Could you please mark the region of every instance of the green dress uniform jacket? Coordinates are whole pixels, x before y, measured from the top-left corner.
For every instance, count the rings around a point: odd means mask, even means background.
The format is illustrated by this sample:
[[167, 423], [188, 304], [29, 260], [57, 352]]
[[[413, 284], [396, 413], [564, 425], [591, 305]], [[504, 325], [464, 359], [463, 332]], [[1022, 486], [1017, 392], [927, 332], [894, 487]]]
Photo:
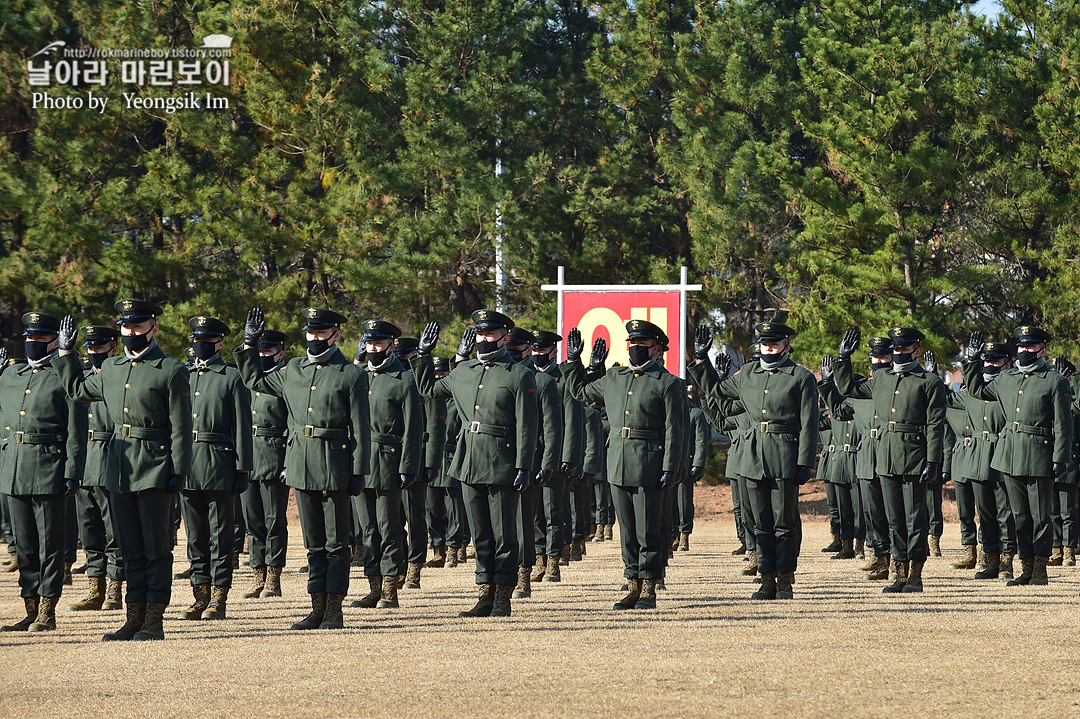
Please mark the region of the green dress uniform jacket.
[[137, 360], [121, 355], [107, 359], [98, 374], [86, 376], [75, 352], [55, 358], [52, 363], [70, 396], [77, 400], [104, 403], [110, 417], [115, 423], [108, 449], [107, 490], [116, 493], [129, 493], [152, 489], [164, 489], [172, 475], [190, 476], [192, 464], [193, 425], [188, 368], [162, 351], [153, 339], [150, 345]]
[[588, 406], [584, 406], [583, 419], [586, 429], [585, 435], [586, 443], [582, 471], [598, 478], [602, 475], [604, 462], [604, 447], [605, 439], [602, 419], [598, 410]]
[[[284, 466], [288, 419], [287, 405], [281, 398], [269, 393], [255, 391], [251, 403], [251, 412], [253, 439], [253, 456], [252, 471], [249, 477], [250, 481], [277, 481]], [[285, 365], [282, 361], [271, 372], [282, 370]]]
[[[563, 415], [562, 428], [562, 442], [560, 456], [561, 462], [570, 463], [580, 470], [584, 458], [585, 446], [585, 433], [583, 419], [583, 408], [580, 402], [574, 400], [557, 362], [553, 361], [543, 370], [537, 368], [537, 372], [555, 380], [560, 397], [560, 402]], [[553, 468], [558, 470], [558, 465], [551, 465], [545, 464], [543, 468]]]
[[852, 402], [842, 397], [836, 389], [832, 381], [819, 383], [819, 390], [826, 403], [829, 428], [828, 442], [822, 436], [823, 454], [829, 453], [829, 471], [823, 474], [819, 467], [818, 478], [834, 484], [855, 484], [859, 479], [857, 469], [860, 434], [855, 422], [855, 409]]
[[705, 467], [708, 450], [710, 435], [709, 423], [704, 410], [690, 405], [689, 418], [691, 430], [692, 442], [688, 442], [688, 462], [690, 467]]
[[220, 356], [216, 356], [201, 365], [197, 362], [189, 368], [189, 375], [193, 423], [193, 456], [191, 472], [185, 490], [232, 491], [236, 472], [250, 472], [253, 466], [253, 440], [249, 422], [251, 410], [250, 392], [244, 384], [238, 371], [228, 366]]
[[1002, 473], [992, 467], [993, 457], [999, 442], [999, 436], [1006, 424], [1005, 412], [1000, 403], [994, 400], [981, 400], [972, 398], [966, 389], [949, 393], [949, 408], [955, 410], [963, 410], [966, 418], [965, 425], [967, 429], [969, 440], [963, 463], [958, 468], [964, 480], [992, 481], [997, 482], [1003, 481]]
[[426, 422], [424, 438], [425, 445], [424, 456], [424, 468], [437, 470], [441, 475], [442, 469], [443, 446], [446, 440], [447, 406], [446, 400], [421, 397]]
[[459, 481], [450, 474], [450, 469], [460, 441], [465, 441], [461, 434], [461, 419], [453, 399], [437, 400], [445, 403], [445, 415], [444, 440], [441, 446], [441, 462], [439, 466], [440, 472], [438, 477], [430, 483], [430, 486], [443, 489], [452, 487]]
[[946, 411], [947, 429], [945, 447], [945, 461], [943, 468], [950, 472], [952, 481], [962, 483], [968, 481], [964, 475], [967, 467], [970, 462], [970, 455], [973, 447], [970, 424], [965, 411], [949, 406]]
[[[108, 468], [108, 444], [112, 439], [114, 426], [110, 417], [105, 402], [89, 402], [88, 421], [88, 437], [85, 466], [81, 484], [83, 488], [99, 487], [103, 488], [107, 487]], [[89, 369], [83, 375], [88, 378], [94, 374], [95, 370]]]
[[4, 433], [0, 443], [0, 493], [17, 496], [64, 494], [64, 479], [80, 480], [84, 472], [88, 426], [88, 404], [70, 400], [61, 381], [51, 364], [36, 368], [29, 364], [9, 366], [0, 377], [0, 407], [2, 411]]
[[425, 433], [426, 421], [423, 402], [411, 373], [395, 358], [382, 370], [367, 372], [370, 427], [370, 471], [365, 482], [365, 489], [392, 491], [401, 489], [400, 473], [418, 477], [423, 469], [426, 453]]
[[346, 491], [351, 475], [369, 475], [371, 443], [368, 407], [369, 393], [367, 373], [355, 366], [338, 350], [317, 363], [306, 356], [291, 359], [283, 370], [262, 371], [257, 348], [240, 348], [233, 352], [241, 375], [252, 390], [277, 396], [284, 400], [288, 411], [289, 425], [285, 463], [287, 484], [295, 489], [311, 491]]
[[[558, 472], [561, 461], [565, 461], [564, 454], [567, 450], [565, 421], [567, 416], [564, 405], [565, 399], [559, 388], [559, 383], [552, 375], [536, 370], [534, 378], [540, 415], [538, 424], [539, 434], [534, 464], [531, 469], [534, 475], [538, 469], [548, 469]], [[584, 439], [584, 431], [576, 432]], [[578, 404], [573, 399], [569, 398], [570, 403]], [[578, 414], [580, 424], [582, 415]]]

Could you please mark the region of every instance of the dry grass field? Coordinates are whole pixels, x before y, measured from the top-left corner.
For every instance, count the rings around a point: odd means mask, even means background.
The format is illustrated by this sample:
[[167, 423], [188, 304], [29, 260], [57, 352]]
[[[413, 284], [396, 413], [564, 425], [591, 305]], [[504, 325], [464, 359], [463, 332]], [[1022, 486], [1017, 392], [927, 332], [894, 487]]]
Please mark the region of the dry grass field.
[[[121, 613], [58, 613], [58, 631], [41, 634], [0, 634], [0, 717], [448, 717], [651, 716], [933, 717], [1075, 716], [1080, 695], [1071, 678], [1077, 647], [1077, 611], [1080, 568], [1052, 568], [1049, 588], [1006, 588], [1001, 581], [976, 582], [948, 565], [960, 552], [956, 525], [946, 525], [945, 556], [927, 563], [925, 594], [882, 596], [881, 585], [860, 579], [856, 561], [831, 561], [818, 550], [828, 542], [828, 524], [808, 520], [794, 601], [751, 602], [752, 582], [739, 574], [730, 516], [711, 515], [697, 527], [689, 553], [677, 553], [657, 611], [615, 613], [611, 608], [621, 570], [617, 541], [590, 545], [586, 560], [564, 569], [563, 583], [540, 585], [530, 600], [516, 601], [511, 619], [461, 620], [456, 615], [474, 602], [473, 565], [424, 572], [422, 590], [402, 592], [400, 610], [346, 610], [346, 631], [293, 633], [287, 629], [307, 608], [299, 532], [294, 532], [282, 599], [231, 601], [226, 622], [183, 622], [176, 615], [191, 600], [187, 582], [176, 581], [164, 642], [102, 644], [100, 636], [121, 623]], [[0, 618], [6, 622], [21, 616], [14, 573], [0, 575]], [[82, 594], [84, 580], [78, 576], [64, 599]], [[354, 595], [367, 586], [354, 568]], [[246, 570], [236, 586], [249, 583]]]

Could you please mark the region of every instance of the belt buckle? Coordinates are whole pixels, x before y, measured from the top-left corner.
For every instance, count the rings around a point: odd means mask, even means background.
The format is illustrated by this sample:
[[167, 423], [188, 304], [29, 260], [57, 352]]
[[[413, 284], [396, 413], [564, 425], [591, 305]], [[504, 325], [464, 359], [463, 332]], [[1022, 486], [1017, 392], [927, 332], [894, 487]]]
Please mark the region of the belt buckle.
[[896, 433], [895, 432], [897, 431], [896, 427], [897, 423], [896, 421], [889, 421], [887, 424], [887, 431]]
[[18, 444], [25, 444], [25, 431], [15, 431], [15, 442]]
[[252, 426], [252, 436], [257, 438], [258, 434], [258, 429], [256, 426]]
[[469, 429], [470, 433], [479, 433], [480, 429], [480, 422], [475, 420], [470, 422]]
[[759, 431], [762, 433], [769, 433], [769, 422], [759, 422]]
[[831, 452], [835, 452], [836, 448], [836, 445], [834, 444], [830, 444], [828, 447], [829, 451]]
[[310, 438], [314, 438], [314, 429], [315, 429], [313, 425], [304, 425], [303, 431], [304, 437]]
[[851, 444], [846, 442], [843, 446], [843, 451], [846, 452], [850, 452], [851, 450]]
[[1019, 432], [1020, 424], [1018, 421], [1015, 421], [1011, 423], [1011, 428], [1010, 426], [1011, 431], [1015, 433]]
[[879, 428], [869, 428], [869, 435], [871, 439], [876, 440], [879, 438], [880, 431]]
[[620, 437], [627, 439], [631, 438], [631, 428], [623, 426], [620, 431]]
[[981, 437], [982, 441], [990, 441], [990, 432], [984, 429], [981, 433]]
[[121, 436], [125, 438], [130, 438], [131, 436], [132, 425], [128, 424], [123, 424], [121, 427]]
[[193, 430], [192, 435], [193, 433], [193, 442], [198, 442], [199, 440], [199, 431], [197, 430]]

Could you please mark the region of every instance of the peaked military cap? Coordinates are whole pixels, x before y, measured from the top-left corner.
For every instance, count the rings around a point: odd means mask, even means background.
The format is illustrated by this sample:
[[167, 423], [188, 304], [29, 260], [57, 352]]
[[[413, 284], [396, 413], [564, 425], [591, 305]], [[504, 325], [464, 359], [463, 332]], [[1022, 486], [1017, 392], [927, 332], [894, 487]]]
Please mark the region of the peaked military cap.
[[185, 347], [185, 355], [188, 362], [191, 362], [195, 360], [194, 349], [191, 346]]
[[1007, 342], [988, 342], [984, 345], [983, 354], [984, 359], [994, 359], [1007, 358], [1012, 356], [1012, 348]]
[[230, 333], [230, 328], [224, 322], [212, 317], [200, 315], [190, 319], [188, 323], [192, 330], [192, 339], [222, 337]]
[[48, 314], [37, 312], [27, 312], [22, 317], [22, 321], [25, 327], [24, 336], [33, 334], [34, 335], [58, 334], [60, 325], [60, 319], [54, 316]]
[[907, 346], [925, 340], [925, 334], [914, 328], [897, 326], [889, 330], [888, 333], [893, 348]]
[[361, 326], [364, 340], [373, 340], [394, 339], [400, 337], [402, 330], [392, 323], [386, 321], [374, 319], [368, 319], [363, 322]]
[[450, 372], [450, 359], [443, 357], [433, 357], [433, 368], [435, 372]]
[[874, 355], [892, 355], [891, 338], [882, 336], [875, 336], [868, 339], [869, 354]]
[[344, 315], [329, 309], [313, 307], [308, 307], [301, 312], [305, 322], [303, 329], [308, 330], [316, 330], [327, 329], [339, 326], [346, 323], [347, 319]]
[[418, 350], [419, 344], [419, 339], [414, 337], [399, 337], [395, 343], [395, 350], [398, 355], [410, 355]]
[[528, 345], [532, 345], [534, 338], [533, 333], [522, 327], [515, 326], [509, 333], [510, 340], [510, 344], [518, 345], [523, 344]]
[[477, 331], [501, 329], [511, 330], [515, 327], [515, 323], [507, 316], [497, 311], [485, 309], [481, 309], [473, 312], [471, 316]]
[[1025, 325], [1016, 328], [1012, 333], [1017, 339], [1018, 344], [1039, 344], [1051, 342], [1052, 337], [1049, 333], [1037, 327]]
[[532, 345], [537, 348], [551, 346], [563, 341], [563, 337], [553, 332], [541, 330], [535, 330], [532, 332], [533, 338]]
[[261, 349], [274, 347], [285, 344], [289, 337], [282, 331], [266, 329], [263, 333], [259, 340], [258, 347]]
[[758, 336], [758, 341], [767, 341], [771, 342], [793, 337], [797, 334], [795, 330], [785, 324], [774, 322], [760, 322], [755, 325], [755, 331]]
[[84, 347], [104, 345], [117, 340], [120, 335], [119, 331], [113, 327], [93, 325], [89, 325], [82, 328], [86, 340], [83, 344]]
[[636, 319], [632, 319], [625, 324], [625, 328], [628, 334], [628, 340], [639, 339], [654, 339], [660, 344], [666, 344], [670, 341], [667, 336], [661, 328], [655, 324], [645, 320]]
[[117, 325], [136, 324], [153, 319], [163, 314], [162, 308], [154, 303], [137, 299], [124, 299], [115, 303], [114, 308], [121, 315]]
[[760, 345], [757, 341], [749, 345], [748, 350], [750, 354], [750, 359], [758, 359], [760, 356]]

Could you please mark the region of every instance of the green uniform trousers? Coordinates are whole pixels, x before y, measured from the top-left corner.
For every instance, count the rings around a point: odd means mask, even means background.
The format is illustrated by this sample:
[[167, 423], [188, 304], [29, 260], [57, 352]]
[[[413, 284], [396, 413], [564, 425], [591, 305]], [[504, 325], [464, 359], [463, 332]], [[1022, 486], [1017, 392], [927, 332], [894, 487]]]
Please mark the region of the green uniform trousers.
[[81, 489], [76, 495], [76, 505], [79, 528], [79, 535], [86, 558], [86, 576], [97, 578], [104, 577], [120, 581], [124, 580], [123, 561], [109, 504], [108, 491], [103, 487], [95, 486]]
[[181, 507], [187, 538], [187, 556], [191, 570], [190, 582], [194, 586], [209, 584], [218, 587], [231, 587], [233, 572], [233, 555], [235, 523], [235, 497], [230, 490], [183, 490], [181, 498]]
[[874, 550], [875, 556], [879, 557], [891, 554], [891, 537], [880, 478], [876, 477], [872, 479], [860, 479], [859, 483], [865, 522], [867, 542]]
[[537, 502], [534, 514], [534, 528], [535, 548], [536, 554], [560, 555], [564, 546], [564, 526], [566, 521], [563, 515], [566, 501], [566, 476], [557, 470], [552, 473], [549, 480], [541, 489], [541, 500]]
[[1070, 547], [1074, 549], [1078, 546], [1077, 508], [1078, 486], [1074, 484], [1055, 482], [1052, 509], [1052, 519], [1054, 530], [1053, 547]]
[[793, 479], [761, 479], [749, 481], [749, 497], [756, 535], [756, 547], [758, 567], [761, 574], [776, 572], [783, 573], [797, 571], [798, 557], [801, 549], [802, 527], [798, 504], [799, 490], [798, 482]]
[[20, 597], [61, 597], [63, 584], [66, 536], [66, 524], [69, 498], [63, 495], [46, 494], [42, 495], [9, 495], [9, 501], [12, 529], [17, 538], [16, 548], [19, 567]]
[[927, 498], [928, 490], [926, 484], [918, 481], [919, 475], [895, 475], [882, 477], [880, 483], [889, 525], [892, 554], [895, 561], [925, 562], [929, 553], [928, 539], [929, 525], [928, 502]]
[[295, 489], [295, 494], [305, 548], [307, 552], [308, 574], [307, 590], [309, 594], [324, 592], [347, 595], [349, 584], [351, 559], [348, 544], [351, 528], [350, 497], [346, 491], [328, 491]]
[[943, 497], [942, 493], [943, 489], [943, 483], [939, 480], [935, 480], [927, 485], [926, 499], [927, 503], [928, 519], [928, 531], [929, 535], [939, 537], [943, 535], [944, 528], [943, 513]]
[[597, 478], [593, 483], [593, 496], [594, 522], [598, 525], [605, 525], [614, 524], [615, 520], [615, 514], [611, 490], [611, 485], [605, 480]]
[[738, 476], [738, 487], [741, 499], [740, 503], [744, 533], [746, 540], [747, 550], [756, 552], [757, 544], [757, 536], [753, 510], [750, 498], [750, 492], [755, 480], [742, 476]]
[[71, 496], [67, 498], [67, 510], [65, 516], [65, 531], [64, 554], [64, 562], [73, 564], [77, 561], [79, 538], [79, 522], [76, 496]]
[[462, 482], [462, 494], [476, 557], [476, 584], [516, 585], [520, 556], [520, 549], [517, 529], [519, 496], [510, 485], [470, 484]]
[[404, 574], [405, 548], [405, 539], [402, 521], [402, 490], [365, 489], [358, 496], [353, 498], [353, 506], [363, 532], [365, 576], [396, 576]]
[[286, 563], [286, 557], [288, 545], [288, 524], [286, 515], [289, 497], [289, 488], [284, 482], [265, 480], [250, 482], [242, 496], [243, 511], [249, 542], [250, 564], [255, 567], [263, 566], [284, 567]]
[[536, 562], [537, 555], [535, 537], [535, 515], [537, 502], [542, 502], [542, 488], [531, 484], [527, 489], [519, 494], [517, 517], [517, 526], [519, 545], [519, 564], [523, 567], [532, 567]]
[[744, 520], [744, 512], [749, 512], [748, 507], [744, 509], [742, 502], [742, 493], [740, 487], [740, 481], [738, 477], [729, 477], [729, 485], [732, 497], [733, 511], [737, 536], [741, 544], [748, 546], [747, 532]]
[[1017, 550], [1015, 521], [1008, 503], [1007, 494], [1003, 481], [994, 481], [972, 480], [974, 487], [976, 508], [979, 520], [979, 535], [987, 553], [1015, 554]]
[[425, 563], [427, 559], [428, 528], [427, 523], [427, 496], [429, 488], [425, 481], [417, 481], [401, 492], [402, 500], [402, 523], [407, 528], [403, 533], [405, 560], [410, 563]]
[[1017, 556], [1022, 560], [1038, 556], [1048, 557], [1052, 554], [1053, 538], [1053, 526], [1051, 518], [1054, 489], [1054, 479], [1047, 477], [1021, 477], [1005, 474], [1005, 486], [1008, 496], [1010, 508], [1014, 518], [1016, 530]]
[[457, 548], [462, 544], [464, 517], [460, 507], [461, 501], [461, 488], [459, 483], [455, 482], [449, 487], [435, 487], [429, 486], [427, 500], [427, 523], [432, 547], [441, 546], [447, 546]]
[[569, 483], [571, 530], [570, 538], [574, 541], [583, 541], [588, 534], [591, 517], [591, 489], [588, 483], [582, 482]]
[[173, 568], [173, 535], [171, 512], [174, 497], [162, 489], [155, 488], [135, 492], [109, 493], [110, 507], [116, 528], [127, 581], [126, 602], [158, 602], [168, 604], [171, 599]]
[[975, 489], [971, 481], [962, 481], [958, 482], [954, 480], [954, 489], [957, 505], [962, 546], [975, 546], [978, 542], [978, 537], [975, 519], [976, 515], [975, 496]]
[[659, 579], [664, 576], [663, 563], [664, 558], [660, 528], [663, 497], [659, 487], [638, 487], [611, 485], [612, 496], [619, 525], [623, 561], [625, 567], [624, 576], [629, 579]]
[[696, 482], [684, 481], [676, 487], [676, 530], [680, 533], [692, 533], [694, 525], [694, 489]]
[[856, 509], [860, 503], [858, 492], [859, 488], [857, 483], [839, 483], [825, 482], [827, 492], [829, 487], [833, 487], [833, 495], [835, 500], [838, 524], [836, 533], [843, 539], [854, 539], [859, 535], [858, 526], [861, 522], [861, 517], [857, 517]]
[[840, 535], [842, 528], [842, 520], [840, 514], [840, 508], [837, 493], [838, 484], [830, 482], [825, 482], [824, 486], [825, 490], [827, 506], [829, 518], [830, 530], [833, 535]]

